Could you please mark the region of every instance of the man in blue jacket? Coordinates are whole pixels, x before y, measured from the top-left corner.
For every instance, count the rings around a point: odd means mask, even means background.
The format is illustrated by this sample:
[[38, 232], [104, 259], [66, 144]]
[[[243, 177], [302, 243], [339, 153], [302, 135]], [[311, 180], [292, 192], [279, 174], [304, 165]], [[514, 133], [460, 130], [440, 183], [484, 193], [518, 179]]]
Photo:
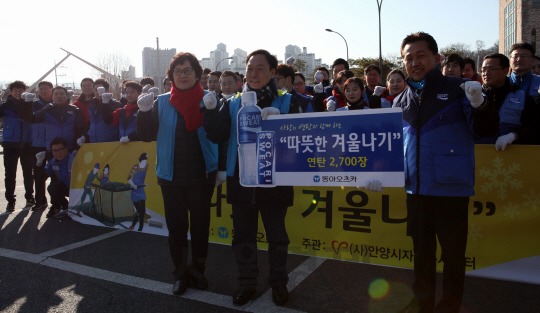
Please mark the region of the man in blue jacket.
[[535, 54], [535, 49], [530, 43], [516, 43], [511, 46], [510, 51], [510, 63], [512, 71], [510, 77], [510, 82], [518, 86], [522, 90], [535, 99], [538, 97], [538, 93], [540, 86], [540, 76], [535, 75], [531, 72]]
[[295, 79], [295, 74], [294, 69], [292, 66], [284, 64], [278, 64], [276, 71], [275, 79], [277, 88], [279, 90], [289, 93], [297, 104], [301, 107], [301, 112], [314, 112], [311, 101], [311, 98], [300, 94], [293, 88], [294, 83]]
[[[403, 108], [405, 171], [405, 188], [408, 194], [406, 203], [408, 212], [407, 232], [413, 239], [415, 280], [413, 284], [414, 298], [402, 312], [459, 312], [463, 291], [465, 268], [465, 251], [467, 242], [469, 197], [474, 195], [474, 136], [491, 136], [497, 133], [499, 125], [499, 116], [496, 108], [484, 99], [480, 83], [454, 77], [443, 76], [438, 66], [440, 59], [437, 43], [430, 34], [419, 32], [408, 36], [402, 41], [401, 54], [409, 76], [407, 82], [410, 87], [394, 100], [394, 106]], [[435, 308], [436, 254], [437, 238], [441, 246], [444, 265], [442, 298]]]
[[[109, 125], [104, 121], [103, 112], [106, 108], [110, 107], [113, 111], [122, 107], [120, 102], [112, 98], [112, 93], [109, 93], [109, 83], [105, 78], [100, 78], [93, 83], [95, 96], [88, 107], [89, 119], [88, 124], [86, 129], [86, 133], [89, 137], [89, 142], [92, 143], [119, 141], [119, 133], [118, 126], [114, 125]], [[83, 143], [86, 139], [86, 137], [78, 139], [78, 143]]]
[[32, 165], [34, 161], [34, 154], [32, 154], [31, 142], [32, 142], [30, 125], [23, 120], [19, 118], [18, 114], [24, 101], [21, 96], [27, 87], [22, 81], [15, 81], [9, 85], [10, 94], [5, 102], [0, 105], [0, 118], [3, 118], [3, 142], [2, 140], [5, 175], [5, 196], [8, 203], [5, 211], [10, 212], [15, 211], [15, 191], [17, 167], [17, 163], [20, 161], [23, 172], [23, 178], [25, 189], [26, 206], [31, 206], [35, 205], [33, 194], [33, 182]]
[[[70, 183], [73, 161], [75, 157], [74, 155], [68, 152], [67, 142], [64, 138], [58, 137], [52, 140], [50, 146], [54, 157], [45, 165], [44, 169], [47, 175], [51, 177], [56, 177], [55, 182], [51, 182], [48, 188], [48, 190], [52, 205], [47, 217], [53, 216], [57, 218], [60, 218], [68, 216], [68, 206], [69, 202], [65, 197], [69, 197]], [[43, 151], [36, 154], [37, 161], [36, 165], [41, 166], [45, 159], [47, 152]]]

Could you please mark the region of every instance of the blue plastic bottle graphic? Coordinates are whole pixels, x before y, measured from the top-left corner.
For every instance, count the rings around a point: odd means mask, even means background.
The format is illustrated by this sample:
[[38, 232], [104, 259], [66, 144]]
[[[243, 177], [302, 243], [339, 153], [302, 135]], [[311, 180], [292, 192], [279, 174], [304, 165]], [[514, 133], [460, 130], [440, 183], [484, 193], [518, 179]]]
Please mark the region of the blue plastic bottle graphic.
[[242, 107], [239, 111], [237, 116], [239, 153], [239, 166], [240, 182], [242, 186], [253, 186], [257, 185], [257, 153], [256, 149], [257, 141], [257, 132], [262, 131], [262, 123], [261, 110], [256, 104], [257, 100], [255, 92], [244, 92], [242, 95]]

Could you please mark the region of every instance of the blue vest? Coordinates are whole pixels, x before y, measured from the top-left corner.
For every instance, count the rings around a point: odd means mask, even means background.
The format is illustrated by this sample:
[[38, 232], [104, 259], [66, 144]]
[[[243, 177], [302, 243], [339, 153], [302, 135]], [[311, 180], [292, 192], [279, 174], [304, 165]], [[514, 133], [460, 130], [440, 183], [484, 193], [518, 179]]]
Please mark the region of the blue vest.
[[[46, 144], [46, 139], [45, 130], [46, 132], [45, 123], [43, 122], [41, 123], [31, 124], [32, 132], [32, 146], [35, 147], [47, 147]], [[41, 99], [34, 101], [33, 106], [32, 108], [34, 113], [42, 109], [45, 105]]]
[[45, 128], [46, 146], [47, 150], [51, 150], [50, 145], [53, 139], [57, 137], [64, 138], [68, 143], [68, 148], [70, 151], [77, 148], [75, 134], [75, 124], [76, 116], [75, 112], [67, 119], [63, 123], [63, 124], [59, 122], [57, 118], [56, 118], [48, 112], [45, 115], [45, 122], [44, 120]]
[[[230, 136], [227, 154], [227, 176], [234, 177], [234, 173], [236, 164], [236, 160], [238, 152], [237, 129], [237, 118], [238, 112], [242, 106], [241, 101], [241, 95], [239, 92], [235, 97], [230, 100], [229, 107], [231, 122]], [[291, 95], [278, 90], [278, 97], [272, 101], [272, 107], [278, 108], [282, 114], [289, 114]]]
[[[31, 126], [19, 118], [17, 113], [7, 108], [4, 109], [3, 124], [3, 141], [6, 142], [28, 143], [32, 142]], [[9, 102], [5, 102], [4, 105], [5, 105]]]
[[[157, 176], [163, 179], [169, 180], [173, 180], [174, 162], [175, 131], [177, 120], [177, 110], [170, 103], [170, 93], [158, 95], [158, 104], [159, 108], [158, 115], [159, 125], [156, 148], [157, 152], [157, 160], [156, 172]], [[206, 138], [206, 133], [203, 126], [197, 129], [199, 140], [205, 161], [207, 173], [217, 170], [218, 164], [218, 145], [211, 142]], [[202, 99], [199, 104], [200, 108], [204, 106]], [[208, 90], [203, 93], [207, 94]]]
[[118, 136], [121, 137], [127, 136], [131, 133], [136, 131], [136, 118], [138, 110], [137, 108], [136, 108], [131, 111], [129, 116], [126, 116], [126, 109], [122, 108], [119, 115], [119, 122], [118, 126], [120, 135]]
[[[511, 83], [518, 85], [519, 87], [520, 85], [520, 89], [525, 91], [536, 100], [538, 96], [538, 92], [540, 87], [540, 76], [536, 75], [535, 75], [530, 72], [528, 74], [520, 76], [515, 74], [513, 71], [509, 77]], [[524, 77], [527, 82], [528, 79], [529, 83], [527, 86], [526, 82], [522, 87], [521, 81]]]
[[90, 128], [88, 134], [90, 139], [90, 143], [108, 142], [119, 141], [119, 133], [117, 125], [109, 125], [105, 123], [101, 113], [97, 116], [94, 115], [94, 111], [96, 110], [95, 104], [91, 103], [88, 108], [90, 124]]
[[519, 90], [514, 93], [509, 93], [506, 97], [499, 111], [500, 121], [500, 126], [498, 135], [490, 137], [480, 137], [475, 139], [475, 144], [495, 144], [498, 137], [504, 135], [521, 128], [522, 126], [520, 121], [522, 112], [526, 101], [526, 94], [524, 90]]
[[45, 171], [48, 176], [56, 175], [58, 179], [64, 183], [69, 189], [70, 185], [70, 182], [72, 170], [72, 165], [75, 157], [72, 153], [67, 153], [66, 157], [62, 161], [58, 161], [53, 157], [45, 166]]

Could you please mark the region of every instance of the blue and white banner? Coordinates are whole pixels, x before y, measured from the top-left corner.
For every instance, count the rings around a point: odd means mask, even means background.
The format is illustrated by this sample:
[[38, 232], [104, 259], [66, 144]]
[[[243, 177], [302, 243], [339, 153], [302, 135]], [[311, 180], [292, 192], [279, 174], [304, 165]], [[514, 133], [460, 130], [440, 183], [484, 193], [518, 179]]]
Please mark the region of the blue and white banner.
[[[271, 115], [263, 124], [263, 131], [273, 132], [272, 143], [275, 154], [272, 159], [275, 163], [272, 184], [279, 185], [310, 186], [363, 186], [370, 180], [379, 179], [384, 187], [404, 187], [404, 164], [402, 128], [403, 130], [402, 113], [400, 107], [391, 109], [361, 110], [335, 112], [280, 115]], [[265, 164], [259, 163], [259, 169]]]

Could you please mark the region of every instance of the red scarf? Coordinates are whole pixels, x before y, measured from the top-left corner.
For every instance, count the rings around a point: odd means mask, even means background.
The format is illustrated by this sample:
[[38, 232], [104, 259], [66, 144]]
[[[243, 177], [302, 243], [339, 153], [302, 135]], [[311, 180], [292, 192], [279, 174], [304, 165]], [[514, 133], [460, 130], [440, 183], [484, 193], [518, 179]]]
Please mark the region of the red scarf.
[[199, 104], [204, 96], [204, 90], [199, 82], [197, 81], [192, 89], [187, 91], [181, 91], [175, 86], [174, 82], [171, 82], [171, 93], [170, 102], [183, 116], [185, 120], [186, 128], [189, 132], [195, 130], [202, 126], [204, 114], [200, 112], [200, 108]]
[[383, 97], [386, 99], [393, 105], [393, 100], [399, 95], [390, 95], [389, 90], [390, 89], [385, 89], [385, 91], [383, 93]]

